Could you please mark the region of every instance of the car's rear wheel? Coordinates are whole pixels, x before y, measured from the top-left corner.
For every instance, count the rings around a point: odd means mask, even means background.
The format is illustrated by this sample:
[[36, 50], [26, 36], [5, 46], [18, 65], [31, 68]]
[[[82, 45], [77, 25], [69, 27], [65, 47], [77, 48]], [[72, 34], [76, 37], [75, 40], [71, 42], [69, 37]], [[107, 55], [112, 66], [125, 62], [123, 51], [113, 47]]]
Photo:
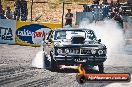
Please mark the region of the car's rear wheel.
[[104, 64], [102, 63], [98, 65], [99, 71], [99, 73], [104, 73]]

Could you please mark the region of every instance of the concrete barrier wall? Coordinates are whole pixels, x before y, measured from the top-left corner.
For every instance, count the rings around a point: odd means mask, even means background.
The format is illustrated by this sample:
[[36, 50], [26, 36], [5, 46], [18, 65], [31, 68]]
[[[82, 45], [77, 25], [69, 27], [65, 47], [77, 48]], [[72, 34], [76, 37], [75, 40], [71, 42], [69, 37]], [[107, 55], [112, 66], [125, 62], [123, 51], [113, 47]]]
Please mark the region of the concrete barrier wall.
[[0, 19], [0, 43], [13, 44], [15, 44], [15, 38], [16, 32], [15, 34], [16, 30], [16, 21], [7, 19]]

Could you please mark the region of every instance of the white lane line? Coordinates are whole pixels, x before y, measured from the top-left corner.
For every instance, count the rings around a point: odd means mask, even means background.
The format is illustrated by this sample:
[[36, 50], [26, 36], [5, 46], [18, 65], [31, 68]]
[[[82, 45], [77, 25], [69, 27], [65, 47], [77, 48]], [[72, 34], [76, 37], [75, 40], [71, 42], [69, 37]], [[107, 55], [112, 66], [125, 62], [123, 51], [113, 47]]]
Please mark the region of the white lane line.
[[0, 64], [0, 66], [9, 65], [7, 64]]

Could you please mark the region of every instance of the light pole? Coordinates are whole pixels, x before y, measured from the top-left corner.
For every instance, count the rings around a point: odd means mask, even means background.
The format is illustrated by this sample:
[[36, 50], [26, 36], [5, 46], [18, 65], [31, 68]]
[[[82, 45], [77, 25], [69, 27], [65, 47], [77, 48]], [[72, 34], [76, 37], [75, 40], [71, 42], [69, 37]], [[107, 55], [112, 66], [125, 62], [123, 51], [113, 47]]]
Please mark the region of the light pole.
[[64, 4], [65, 4], [63, 0], [63, 4], [62, 2], [63, 6], [63, 10], [62, 15], [62, 27], [63, 29], [64, 17]]
[[33, 4], [33, 0], [32, 0], [31, 5], [31, 22], [32, 20], [32, 12]]

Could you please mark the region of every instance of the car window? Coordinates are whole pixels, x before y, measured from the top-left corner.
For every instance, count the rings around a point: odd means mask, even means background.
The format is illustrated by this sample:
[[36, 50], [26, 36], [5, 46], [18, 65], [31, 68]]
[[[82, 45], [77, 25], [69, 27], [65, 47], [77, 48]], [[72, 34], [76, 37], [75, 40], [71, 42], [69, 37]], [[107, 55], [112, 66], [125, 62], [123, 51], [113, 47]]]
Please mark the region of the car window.
[[68, 31], [66, 32], [67, 36], [66, 34], [66, 39], [71, 39], [72, 36], [79, 35], [83, 36], [85, 39], [85, 31]]
[[55, 34], [55, 39], [54, 37], [55, 40], [60, 39], [66, 39], [66, 31], [56, 31]]
[[56, 31], [55, 34], [54, 40], [55, 38], [55, 40], [60, 39], [71, 39], [72, 36], [76, 35], [80, 35], [84, 37], [85, 39], [86, 35], [85, 31], [79, 30], [81, 31], [77, 30], [66, 30], [68, 31], [64, 30], [62, 31]]

